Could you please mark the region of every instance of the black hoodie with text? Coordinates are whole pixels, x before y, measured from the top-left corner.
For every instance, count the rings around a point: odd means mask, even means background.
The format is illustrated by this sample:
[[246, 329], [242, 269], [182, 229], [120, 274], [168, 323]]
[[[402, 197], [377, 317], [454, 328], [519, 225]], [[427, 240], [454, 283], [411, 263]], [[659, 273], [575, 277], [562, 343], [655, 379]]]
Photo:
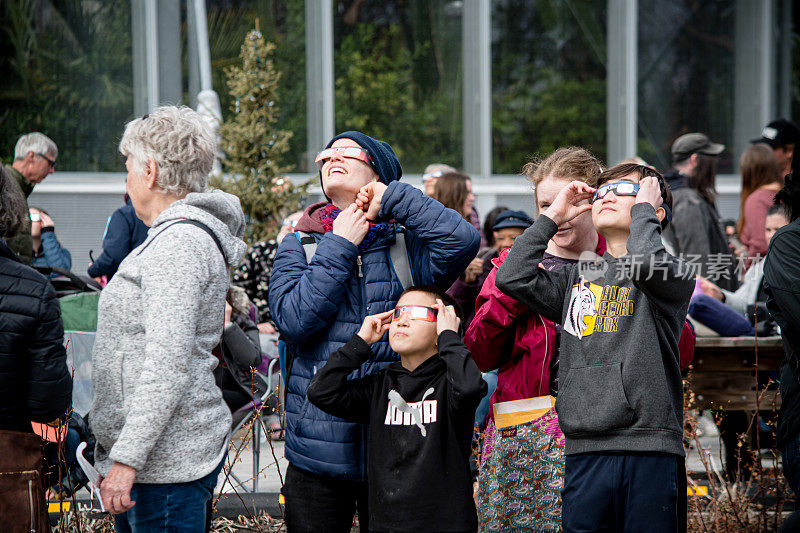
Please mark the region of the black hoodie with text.
[[351, 380], [347, 377], [373, 355], [369, 345], [357, 335], [333, 354], [315, 376], [308, 391], [309, 401], [326, 412], [349, 421], [369, 424], [368, 486], [369, 486], [370, 531], [476, 531], [477, 523], [469, 461], [476, 408], [487, 389], [480, 372], [455, 331], [444, 331], [438, 338], [439, 352], [410, 372], [397, 362], [377, 374]]

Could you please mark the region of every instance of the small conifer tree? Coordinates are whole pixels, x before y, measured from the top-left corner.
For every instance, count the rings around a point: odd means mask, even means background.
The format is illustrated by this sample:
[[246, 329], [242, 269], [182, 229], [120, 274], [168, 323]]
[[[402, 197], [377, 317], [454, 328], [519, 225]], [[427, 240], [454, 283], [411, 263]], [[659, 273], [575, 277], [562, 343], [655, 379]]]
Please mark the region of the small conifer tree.
[[240, 52], [241, 64], [226, 69], [227, 85], [233, 100], [231, 106], [233, 117], [220, 126], [223, 175], [212, 179], [212, 185], [239, 197], [247, 220], [245, 239], [249, 244], [275, 237], [285, 216], [299, 209], [311, 182], [294, 186], [285, 174], [286, 169], [280, 165], [281, 156], [288, 150], [291, 132], [280, 130], [276, 125], [279, 114], [275, 100], [281, 75], [274, 67], [272, 56], [274, 45], [265, 41], [256, 24], [256, 28], [248, 33]]

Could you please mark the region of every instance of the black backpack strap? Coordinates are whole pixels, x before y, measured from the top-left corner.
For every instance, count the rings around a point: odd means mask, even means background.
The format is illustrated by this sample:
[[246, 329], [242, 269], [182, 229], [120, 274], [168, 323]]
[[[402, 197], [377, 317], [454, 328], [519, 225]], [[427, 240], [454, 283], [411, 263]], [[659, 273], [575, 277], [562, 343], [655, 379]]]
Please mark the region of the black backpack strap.
[[205, 224], [196, 220], [188, 219], [181, 219], [169, 225], [161, 231], [148, 242], [145, 246], [141, 248], [137, 254], [138, 257], [159, 235], [171, 227], [177, 224], [190, 224], [199, 228], [206, 232], [213, 240], [222, 255], [225, 265], [228, 266], [227, 258], [223, 248], [221, 242], [215, 233]]

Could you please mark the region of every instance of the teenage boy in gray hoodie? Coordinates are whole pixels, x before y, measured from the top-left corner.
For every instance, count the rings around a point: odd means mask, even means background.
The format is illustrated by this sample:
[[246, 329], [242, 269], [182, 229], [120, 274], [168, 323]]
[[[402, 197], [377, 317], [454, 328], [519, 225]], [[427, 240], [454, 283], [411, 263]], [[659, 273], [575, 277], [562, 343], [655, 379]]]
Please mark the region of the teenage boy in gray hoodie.
[[[497, 275], [497, 287], [543, 316], [563, 325], [560, 349], [559, 392], [556, 408], [565, 439], [566, 466], [562, 524], [565, 531], [678, 531], [686, 509], [679, 502], [684, 451], [682, 442], [683, 390], [679, 364], [678, 341], [695, 281], [686, 264], [666, 252], [660, 236], [670, 217], [671, 194], [662, 176], [654, 169], [634, 164], [620, 164], [602, 173], [596, 190], [579, 181], [572, 181], [516, 242]], [[607, 241], [607, 252], [594, 262], [584, 261], [555, 272], [538, 268], [549, 240], [576, 216], [591, 209], [594, 226]]]

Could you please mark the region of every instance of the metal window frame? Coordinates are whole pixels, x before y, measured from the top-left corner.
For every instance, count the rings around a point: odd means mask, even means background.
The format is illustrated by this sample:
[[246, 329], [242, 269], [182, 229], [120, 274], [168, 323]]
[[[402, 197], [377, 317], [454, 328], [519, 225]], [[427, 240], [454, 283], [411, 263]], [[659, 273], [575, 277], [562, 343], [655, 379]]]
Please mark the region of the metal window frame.
[[638, 0], [608, 0], [607, 9], [607, 39], [608, 65], [606, 90], [607, 94], [607, 163], [611, 165], [637, 154], [638, 119]]
[[317, 153], [334, 136], [335, 126], [334, 79], [333, 1], [325, 1], [307, 0], [305, 4], [306, 20], [306, 60], [307, 112], [307, 151], [306, 158], [309, 170], [315, 168], [314, 160]]

